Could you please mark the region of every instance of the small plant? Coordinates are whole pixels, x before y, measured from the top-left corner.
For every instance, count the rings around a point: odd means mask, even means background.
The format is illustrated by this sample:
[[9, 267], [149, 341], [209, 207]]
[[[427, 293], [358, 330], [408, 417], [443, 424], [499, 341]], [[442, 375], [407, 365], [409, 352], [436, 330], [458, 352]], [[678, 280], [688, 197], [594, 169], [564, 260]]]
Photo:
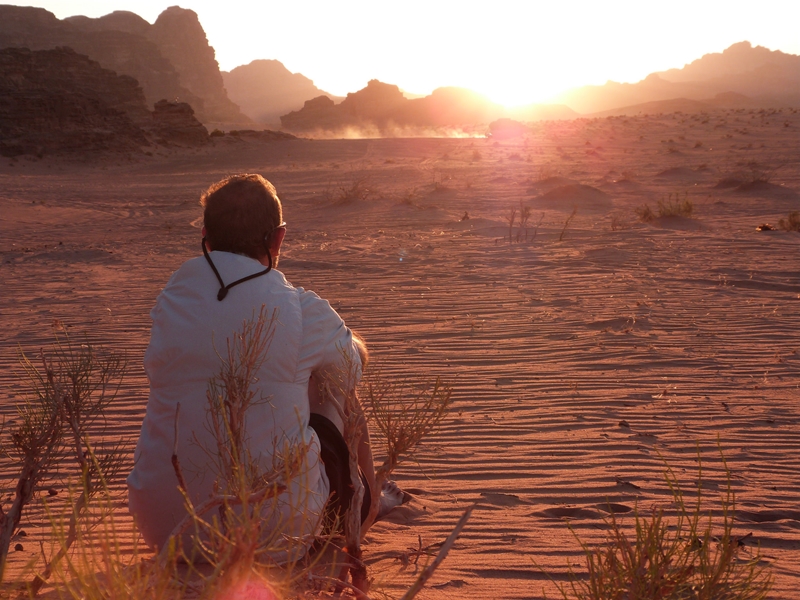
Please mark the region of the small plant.
[[332, 193], [326, 189], [326, 197], [336, 205], [346, 205], [354, 202], [367, 200], [376, 195], [375, 191], [369, 179], [365, 176], [354, 176], [350, 181], [338, 187], [336, 191]]
[[648, 517], [635, 511], [633, 534], [612, 513], [605, 521], [610, 530], [608, 541], [604, 546], [592, 549], [576, 537], [584, 550], [588, 572], [588, 578], [579, 577], [570, 569], [570, 584], [558, 586], [563, 598], [580, 600], [635, 599], [681, 600], [686, 599], [709, 600], [759, 600], [765, 598], [771, 586], [772, 576], [759, 563], [759, 552], [748, 558], [742, 558], [742, 540], [733, 535], [735, 499], [731, 486], [730, 471], [722, 458], [727, 478], [727, 488], [722, 500], [722, 522], [715, 524], [711, 513], [702, 509], [702, 467], [698, 477], [697, 500], [693, 505], [688, 505], [675, 474], [667, 464], [664, 476], [672, 496], [672, 504], [678, 515], [670, 522], [663, 508], [655, 508]]
[[678, 193], [674, 194], [673, 200], [673, 194], [669, 194], [668, 199], [662, 199], [658, 201], [658, 216], [663, 218], [666, 217], [682, 217], [691, 218], [694, 208], [692, 201], [688, 197], [688, 192], [685, 192], [682, 201]]
[[619, 215], [612, 215], [611, 220], [610, 226], [612, 231], [622, 230], [630, 228], [630, 224], [626, 219]]
[[680, 194], [669, 194], [667, 198], [660, 199], [657, 203], [657, 212], [654, 212], [649, 205], [645, 204], [635, 209], [635, 213], [642, 222], [651, 223], [657, 218], [680, 217], [691, 218], [694, 212], [694, 204], [688, 197], [688, 192], [684, 192], [682, 200]]
[[[544, 165], [540, 166], [536, 175], [535, 181], [540, 183], [559, 176], [560, 172], [555, 168], [551, 165]], [[561, 149], [560, 147], [556, 149], [561, 153]]]
[[743, 174], [745, 180], [745, 184], [749, 185], [766, 184], [770, 182], [774, 175], [777, 168], [772, 168], [761, 164], [756, 161], [749, 161], [745, 166]]
[[796, 211], [793, 211], [788, 214], [787, 218], [781, 218], [778, 223], [779, 228], [786, 231], [791, 231], [800, 232], [800, 212]]
[[410, 206], [416, 206], [416, 203], [419, 197], [419, 193], [416, 187], [414, 188], [410, 188], [405, 191], [399, 199], [399, 204]]
[[521, 236], [524, 232], [524, 238], [526, 242], [528, 238], [528, 223], [532, 211], [531, 207], [523, 204], [522, 200], [520, 200], [519, 219], [519, 230], [517, 236], [517, 242], [521, 242]]
[[506, 221], [508, 222], [509, 226], [509, 244], [513, 243], [513, 226], [516, 221], [517, 211], [517, 207], [512, 207], [506, 217]]
[[65, 461], [74, 462], [78, 478], [76, 487], [81, 490], [69, 519], [62, 549], [51, 558], [41, 574], [30, 585], [30, 595], [35, 595], [75, 541], [81, 521], [92, 498], [98, 489], [98, 483], [118, 473], [122, 464], [120, 448], [105, 446], [102, 453], [89, 441], [90, 430], [104, 419], [105, 411], [115, 398], [125, 370], [125, 361], [120, 355], [101, 352], [89, 344], [74, 345], [65, 334], [59, 334], [60, 323], [56, 322], [56, 341], [49, 355], [41, 350], [38, 365], [22, 352], [20, 358], [32, 391], [18, 410], [20, 424], [11, 435], [11, 443], [7, 448], [8, 453], [22, 464], [12, 504], [7, 510], [0, 509], [0, 581], [3, 575], [11, 537], [18, 525], [23, 511], [43, 482], [52, 475], [57, 466]]
[[563, 240], [565, 234], [567, 229], [576, 215], [577, 215], [577, 207], [574, 207], [572, 212], [567, 218], [565, 222], [559, 237], [559, 242]]

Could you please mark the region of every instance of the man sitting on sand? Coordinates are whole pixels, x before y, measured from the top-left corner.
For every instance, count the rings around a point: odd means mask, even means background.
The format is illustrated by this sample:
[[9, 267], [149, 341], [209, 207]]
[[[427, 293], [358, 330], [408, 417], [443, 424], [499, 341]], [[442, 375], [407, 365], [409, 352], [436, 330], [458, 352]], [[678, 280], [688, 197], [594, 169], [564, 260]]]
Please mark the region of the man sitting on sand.
[[[153, 325], [144, 363], [150, 383], [150, 394], [129, 480], [129, 507], [147, 544], [162, 549], [174, 528], [188, 514], [171, 460], [177, 419], [177, 453], [194, 507], [213, 496], [216, 459], [208, 450], [217, 447], [207, 422], [207, 386], [221, 368], [220, 354], [246, 321], [256, 319], [263, 307], [278, 314], [268, 354], [255, 379], [257, 401], [247, 411], [246, 435], [251, 456], [269, 473], [280, 448], [299, 445], [308, 450], [302, 468], [293, 477], [277, 503], [269, 505], [268, 528], [279, 529], [283, 536], [308, 540], [319, 533], [324, 515], [342, 518], [353, 494], [342, 420], [334, 403], [343, 400], [321, 390], [324, 379], [331, 374], [355, 370], [356, 384], [367, 356], [364, 342], [349, 329], [327, 301], [308, 291], [293, 287], [276, 268], [286, 232], [281, 203], [272, 184], [259, 175], [244, 174], [230, 177], [210, 187], [200, 200], [204, 208], [203, 255], [185, 262], [171, 277], [152, 310]], [[372, 452], [362, 407], [356, 407], [361, 425], [357, 459], [365, 486], [362, 521], [367, 517], [371, 494], [376, 492]], [[391, 483], [382, 490], [379, 517], [402, 502], [404, 493]], [[192, 541], [188, 534], [183, 539], [184, 547]]]

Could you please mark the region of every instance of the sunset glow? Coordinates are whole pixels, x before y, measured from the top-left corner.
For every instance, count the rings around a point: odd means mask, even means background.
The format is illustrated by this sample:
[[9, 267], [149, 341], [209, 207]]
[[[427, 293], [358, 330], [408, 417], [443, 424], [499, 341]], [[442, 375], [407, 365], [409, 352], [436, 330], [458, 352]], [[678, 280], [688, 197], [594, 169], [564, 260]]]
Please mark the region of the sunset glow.
[[[196, 11], [224, 71], [260, 58], [279, 59], [288, 69], [311, 78], [319, 88], [339, 96], [358, 90], [374, 77], [420, 95], [442, 86], [465, 86], [507, 106], [552, 101], [565, 89], [608, 81], [635, 82], [656, 71], [679, 67], [707, 53], [720, 51], [742, 40], [791, 53], [800, 53], [800, 42], [794, 26], [800, 19], [800, 3], [770, 0], [759, 3], [759, 10], [744, 9], [744, 3], [676, 1], [669, 5], [635, 2], [520, 3], [505, 1], [469, 5], [453, 2], [411, 0], [401, 5], [360, 0], [334, 4], [324, 2], [255, 4], [236, 1], [221, 3], [208, 0], [185, 0], [178, 5]], [[149, 0], [37, 0], [11, 3], [42, 6], [62, 18], [76, 14], [98, 17], [116, 10], [131, 10], [151, 22], [173, 2]]]

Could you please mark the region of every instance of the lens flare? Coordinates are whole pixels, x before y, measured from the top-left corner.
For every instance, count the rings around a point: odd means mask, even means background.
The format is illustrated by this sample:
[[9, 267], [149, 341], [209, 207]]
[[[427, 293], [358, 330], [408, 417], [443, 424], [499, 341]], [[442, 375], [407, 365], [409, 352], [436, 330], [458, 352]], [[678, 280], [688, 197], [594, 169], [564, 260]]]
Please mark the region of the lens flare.
[[221, 592], [217, 595], [215, 600], [282, 600], [266, 582], [256, 577], [250, 577]]

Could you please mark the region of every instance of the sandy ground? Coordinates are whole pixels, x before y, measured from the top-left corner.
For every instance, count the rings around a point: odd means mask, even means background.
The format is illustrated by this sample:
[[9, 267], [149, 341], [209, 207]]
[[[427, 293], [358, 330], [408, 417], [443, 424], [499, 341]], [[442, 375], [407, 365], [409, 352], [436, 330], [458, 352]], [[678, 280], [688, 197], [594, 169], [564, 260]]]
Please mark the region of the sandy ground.
[[[413, 549], [443, 541], [467, 505], [480, 504], [456, 545], [423, 594], [423, 598], [539, 598], [556, 591], [548, 576], [563, 582], [569, 569], [583, 570], [582, 552], [567, 525], [589, 544], [604, 540], [609, 502], [628, 524], [635, 506], [645, 512], [670, 503], [662, 471], [667, 460], [688, 492], [697, 485], [699, 453], [706, 506], [719, 515], [726, 479], [719, 448], [727, 459], [738, 508], [735, 534], [750, 534], [746, 554], [757, 544], [775, 576], [774, 598], [796, 597], [800, 575], [800, 233], [755, 231], [800, 207], [800, 113], [741, 112], [671, 115], [542, 124], [528, 140], [447, 139], [250, 142], [224, 139], [201, 151], [163, 152], [141, 159], [98, 163], [55, 160], [0, 161], [0, 391], [3, 412], [11, 418], [20, 392], [17, 348], [33, 353], [53, 340], [51, 324], [60, 319], [76, 339], [83, 337], [126, 352], [130, 368], [109, 424], [109, 434], [134, 444], [146, 402], [147, 384], [141, 365], [149, 333], [149, 311], [168, 276], [185, 260], [199, 254], [198, 196], [205, 187], [232, 172], [255, 171], [276, 183], [289, 226], [281, 268], [290, 281], [327, 297], [350, 325], [365, 336], [385, 376], [419, 384], [440, 375], [454, 387], [454, 406], [445, 424], [396, 475], [417, 498], [371, 531], [365, 549], [372, 576], [395, 597], [416, 573]], [[689, 196], [695, 216], [639, 223], [634, 208], [672, 195]], [[771, 174], [770, 183], [719, 188], [716, 183], [741, 171], [755, 160]], [[24, 550], [11, 555], [16, 567], [37, 555], [42, 520], [34, 510], [25, 524]], [[507, 215], [520, 201], [532, 207], [529, 230], [509, 243]], [[336, 197], [359, 180], [373, 192], [365, 199], [336, 204]], [[16, 466], [3, 462], [2, 474], [8, 483]], [[559, 241], [565, 221], [575, 207], [578, 211]]]

